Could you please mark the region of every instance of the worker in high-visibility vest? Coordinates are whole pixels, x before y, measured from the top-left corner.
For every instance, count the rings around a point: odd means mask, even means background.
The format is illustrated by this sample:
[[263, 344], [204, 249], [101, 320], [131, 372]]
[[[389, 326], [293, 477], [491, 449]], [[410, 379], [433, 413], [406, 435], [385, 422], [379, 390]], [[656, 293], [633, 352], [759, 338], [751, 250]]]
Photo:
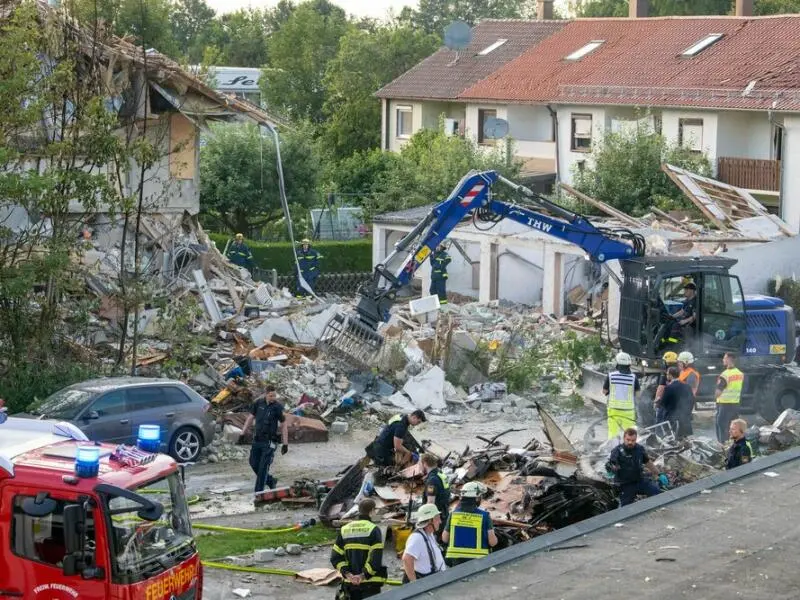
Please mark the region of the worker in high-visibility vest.
[[631, 372], [631, 356], [627, 353], [621, 352], [616, 355], [616, 369], [607, 375], [603, 387], [603, 392], [607, 397], [608, 439], [620, 438], [625, 429], [636, 426], [635, 403], [635, 393], [639, 391], [640, 384], [637, 376]]
[[693, 367], [694, 357], [692, 353], [688, 351], [683, 351], [678, 356], [678, 366], [680, 370], [679, 380], [689, 385], [692, 390], [692, 396], [690, 405], [685, 407], [679, 416], [680, 432], [682, 436], [693, 435], [692, 416], [695, 405], [695, 401], [701, 380], [701, 374]]
[[491, 548], [497, 545], [498, 539], [488, 512], [479, 508], [481, 498], [487, 491], [486, 486], [478, 482], [468, 482], [461, 489], [461, 500], [457, 507], [449, 516], [441, 537], [443, 543], [448, 545], [445, 556], [449, 567], [477, 558], [481, 558], [488, 555]]
[[723, 362], [725, 369], [719, 376], [717, 380], [716, 399], [716, 415], [715, 422], [717, 439], [721, 444], [726, 441], [731, 421], [739, 416], [741, 397], [743, 387], [744, 375], [736, 366], [736, 355], [728, 351], [723, 357]]

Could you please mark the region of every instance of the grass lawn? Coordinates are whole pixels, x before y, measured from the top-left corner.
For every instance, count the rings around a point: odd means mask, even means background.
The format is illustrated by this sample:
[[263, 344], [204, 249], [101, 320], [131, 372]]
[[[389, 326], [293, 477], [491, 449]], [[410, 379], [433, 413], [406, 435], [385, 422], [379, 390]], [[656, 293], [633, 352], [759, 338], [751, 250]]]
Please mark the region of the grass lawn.
[[233, 555], [252, 554], [256, 549], [269, 548], [275, 548], [286, 544], [293, 543], [309, 546], [328, 544], [335, 541], [337, 531], [318, 524], [300, 531], [280, 533], [269, 533], [269, 529], [263, 533], [217, 532], [195, 530], [195, 538], [201, 559], [206, 560], [218, 559]]

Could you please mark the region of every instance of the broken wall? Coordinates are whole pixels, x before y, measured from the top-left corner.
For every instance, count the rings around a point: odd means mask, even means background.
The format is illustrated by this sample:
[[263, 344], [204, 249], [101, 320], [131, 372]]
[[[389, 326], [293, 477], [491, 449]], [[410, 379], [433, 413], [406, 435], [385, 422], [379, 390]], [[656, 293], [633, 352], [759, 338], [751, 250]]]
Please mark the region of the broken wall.
[[800, 236], [788, 238], [736, 248], [732, 248], [722, 256], [736, 259], [740, 261], [732, 268], [732, 273], [740, 278], [744, 292], [748, 294], [766, 294], [768, 281], [778, 275], [785, 278], [800, 274], [800, 265], [797, 260], [800, 255]]

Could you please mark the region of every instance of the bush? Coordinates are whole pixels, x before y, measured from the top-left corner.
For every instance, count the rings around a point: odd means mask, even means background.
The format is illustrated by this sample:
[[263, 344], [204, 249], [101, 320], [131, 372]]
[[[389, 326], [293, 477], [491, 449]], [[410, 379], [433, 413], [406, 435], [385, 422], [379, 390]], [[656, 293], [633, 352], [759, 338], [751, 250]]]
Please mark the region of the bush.
[[5, 399], [9, 414], [26, 411], [36, 399], [42, 400], [53, 393], [65, 387], [100, 375], [100, 368], [96, 365], [84, 364], [77, 362], [60, 362], [55, 364], [43, 365], [26, 363], [5, 373], [0, 380], [0, 397]]
[[[313, 246], [322, 256], [320, 263], [322, 273], [337, 273], [368, 272], [372, 271], [372, 239], [359, 239], [346, 241], [315, 241]], [[267, 243], [252, 241], [246, 241], [253, 254], [255, 266], [264, 269], [276, 269], [279, 275], [291, 275], [295, 273], [294, 251], [295, 247], [289, 242], [277, 242]], [[210, 233], [209, 237], [216, 243], [218, 249], [222, 252], [230, 238], [227, 234]]]
[[768, 293], [773, 296], [781, 298], [788, 305], [792, 307], [796, 310], [800, 307], [800, 282], [793, 277], [787, 278], [776, 277], [768, 282]]

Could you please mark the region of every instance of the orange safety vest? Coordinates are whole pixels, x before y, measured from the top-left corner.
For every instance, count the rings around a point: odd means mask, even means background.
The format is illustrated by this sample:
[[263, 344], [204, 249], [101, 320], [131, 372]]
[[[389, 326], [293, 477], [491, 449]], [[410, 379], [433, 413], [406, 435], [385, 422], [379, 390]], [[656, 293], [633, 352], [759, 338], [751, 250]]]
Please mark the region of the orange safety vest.
[[691, 367], [688, 367], [682, 371], [679, 376], [679, 381], [684, 382], [684, 384], [691, 374], [696, 375], [696, 383], [692, 387], [693, 394], [695, 397], [699, 388], [701, 377], [698, 371]]

